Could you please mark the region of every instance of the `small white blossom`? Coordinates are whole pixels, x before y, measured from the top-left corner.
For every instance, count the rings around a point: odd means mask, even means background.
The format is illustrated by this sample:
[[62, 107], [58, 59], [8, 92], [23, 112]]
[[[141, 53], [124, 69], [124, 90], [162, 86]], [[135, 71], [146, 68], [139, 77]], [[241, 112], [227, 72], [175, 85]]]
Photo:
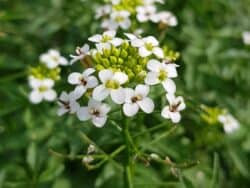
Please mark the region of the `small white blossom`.
[[129, 18], [130, 14], [128, 11], [122, 10], [124, 11], [116, 11], [112, 12], [110, 16], [110, 20], [105, 20], [102, 25], [102, 27], [108, 29], [113, 30], [117, 30], [120, 26], [121, 28], [126, 30], [127, 29], [131, 26], [131, 22]]
[[50, 50], [46, 53], [41, 55], [40, 58], [41, 63], [45, 64], [49, 69], [53, 69], [59, 66], [60, 65], [66, 65], [68, 64], [68, 60], [67, 62], [66, 58], [62, 57], [58, 51], [53, 49]]
[[93, 99], [90, 99], [87, 107], [82, 107], [77, 111], [77, 115], [79, 119], [79, 120], [84, 121], [91, 120], [93, 124], [97, 127], [103, 127], [107, 120], [107, 114], [110, 110], [110, 107], [106, 104], [100, 102]]
[[160, 22], [169, 26], [176, 26], [178, 23], [176, 18], [171, 12], [167, 11], [163, 11], [153, 15], [151, 18], [153, 22], [158, 23]]
[[105, 69], [106, 70], [101, 70], [99, 73], [99, 79], [101, 80], [102, 84], [96, 87], [93, 92], [93, 98], [96, 100], [101, 101], [108, 97], [108, 95], [110, 95], [112, 100], [116, 103], [118, 104], [122, 104], [124, 102], [125, 96], [124, 88], [121, 87], [121, 85], [127, 82], [128, 78], [128, 77], [125, 73], [119, 72], [112, 72], [111, 70]]
[[126, 93], [125, 102], [123, 106], [123, 111], [126, 116], [134, 116], [139, 110], [140, 109], [146, 113], [151, 113], [154, 109], [154, 104], [152, 100], [148, 97], [147, 96], [149, 92], [149, 86], [140, 84], [136, 86], [135, 90], [134, 90], [130, 88], [126, 88]]
[[244, 31], [242, 34], [243, 41], [245, 45], [250, 45], [250, 31]]
[[96, 147], [92, 144], [91, 143], [88, 147], [87, 152], [87, 154], [90, 154], [95, 152], [96, 151]]
[[75, 72], [71, 73], [68, 77], [68, 82], [73, 85], [76, 85], [76, 87], [74, 91], [76, 93], [80, 96], [81, 96], [89, 89], [96, 87], [98, 85], [98, 81], [96, 77], [91, 75], [92, 74], [95, 72], [95, 69], [91, 68], [88, 68], [82, 73]]
[[114, 36], [116, 36], [116, 31], [112, 30], [108, 31], [107, 31], [102, 34], [103, 35], [97, 34], [89, 38], [88, 40], [95, 43], [102, 44], [111, 44], [115, 46], [118, 46], [122, 44], [123, 42], [123, 40]]
[[90, 48], [88, 44], [84, 44], [81, 48], [79, 47], [76, 48], [76, 55], [71, 55], [69, 56], [73, 59], [70, 61], [70, 64], [72, 64], [76, 62], [77, 61], [84, 59], [85, 56], [90, 54], [89, 53]]
[[76, 93], [70, 92], [69, 94], [65, 92], [62, 92], [58, 100], [58, 103], [60, 107], [57, 112], [58, 115], [61, 116], [64, 114], [69, 112], [71, 114], [76, 113], [80, 107], [79, 103], [75, 101], [80, 97], [75, 94]]
[[156, 7], [153, 5], [146, 5], [144, 6], [138, 6], [136, 9], [137, 13], [137, 17], [136, 15], [138, 21], [141, 22], [146, 22], [150, 20], [152, 20], [152, 18], [156, 12]]
[[175, 93], [176, 89], [176, 86], [173, 80], [169, 78], [173, 78], [177, 77], [177, 73], [176, 68], [177, 65], [173, 64], [167, 64], [159, 62], [158, 60], [152, 59], [147, 64], [147, 68], [151, 71], [149, 72], [148, 72], [146, 77], [145, 79], [145, 83], [149, 85], [155, 85], [161, 83], [166, 91], [169, 93]]
[[118, 5], [121, 1], [122, 0], [111, 0], [112, 5]]
[[96, 13], [95, 18], [98, 19], [104, 16], [105, 16], [109, 15], [112, 10], [112, 7], [109, 5], [106, 5], [99, 7], [96, 9]]
[[224, 131], [227, 133], [231, 133], [238, 129], [240, 126], [239, 122], [230, 114], [222, 114], [224, 115], [219, 115], [218, 118], [219, 122], [223, 124]]
[[186, 107], [183, 97], [180, 96], [176, 97], [175, 98], [174, 94], [166, 94], [167, 99], [169, 103], [170, 104], [165, 107], [164, 107], [161, 113], [162, 116], [167, 119], [171, 119], [173, 123], [177, 123], [181, 120], [181, 116], [180, 111], [184, 110]]
[[92, 156], [88, 155], [84, 157], [83, 156], [82, 162], [85, 164], [89, 164], [94, 161], [94, 158]]
[[53, 89], [54, 84], [54, 80], [50, 79], [37, 79], [33, 77], [30, 77], [29, 80], [29, 84], [32, 89], [31, 94], [30, 92], [29, 98], [32, 103], [37, 104], [41, 102], [42, 100], [51, 101], [55, 100], [57, 95], [55, 91]]

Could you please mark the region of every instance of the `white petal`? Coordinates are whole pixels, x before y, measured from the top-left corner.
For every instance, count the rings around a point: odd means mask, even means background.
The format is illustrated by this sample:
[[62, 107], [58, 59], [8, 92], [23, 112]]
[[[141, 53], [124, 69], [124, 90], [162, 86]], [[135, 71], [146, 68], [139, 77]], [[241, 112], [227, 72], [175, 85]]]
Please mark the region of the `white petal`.
[[84, 70], [83, 74], [86, 78], [87, 77], [95, 72], [95, 69], [93, 68], [86, 68], [88, 69]]
[[129, 103], [131, 104], [127, 103], [123, 105], [123, 111], [125, 115], [130, 117], [135, 115], [138, 111], [139, 110], [139, 106], [135, 103]]
[[73, 85], [80, 84], [81, 83], [80, 80], [83, 76], [82, 74], [77, 72], [75, 72], [71, 73], [68, 77], [68, 83], [72, 84]]
[[154, 59], [150, 60], [147, 64], [147, 68], [151, 71], [155, 72], [159, 72], [162, 67], [162, 63], [161, 63], [157, 60]]
[[66, 58], [62, 57], [60, 57], [59, 61], [60, 65], [65, 65], [63, 66], [68, 65], [68, 60]]
[[104, 83], [109, 80], [112, 79], [113, 76], [113, 72], [112, 71], [108, 69], [103, 69], [105, 70], [101, 70], [98, 75], [99, 75], [99, 77], [102, 83]]
[[96, 127], [100, 128], [104, 126], [107, 120], [107, 117], [105, 116], [103, 117], [93, 117], [92, 120], [93, 123]]
[[137, 38], [132, 39], [132, 38], [130, 35], [131, 39], [131, 45], [134, 47], [142, 47], [144, 44], [143, 40], [139, 39], [135, 36]]
[[166, 95], [167, 101], [168, 99], [169, 104], [174, 104], [176, 99], [175, 95], [173, 94], [175, 93], [167, 93]]
[[128, 103], [132, 103], [131, 99], [134, 95], [135, 97], [135, 91], [134, 90], [130, 88], [126, 88], [125, 91], [125, 102]]
[[114, 75], [113, 79], [117, 80], [121, 85], [127, 82], [128, 78], [128, 77], [125, 73], [119, 72], [115, 72]]
[[45, 79], [43, 80], [42, 81], [42, 85], [48, 87], [48, 88], [52, 88], [54, 85], [54, 80], [50, 79]]
[[162, 82], [164, 89], [169, 93], [175, 93], [176, 89], [176, 86], [173, 80], [169, 79], [166, 79], [166, 80]]
[[169, 106], [166, 106], [162, 109], [161, 116], [167, 119], [170, 119], [170, 114], [169, 116], [170, 113]]
[[177, 109], [177, 111], [181, 111], [185, 109], [186, 107], [186, 105], [185, 105], [183, 97], [180, 97], [180, 96], [175, 99], [180, 103]]
[[[124, 35], [128, 37], [127, 38], [131, 40], [131, 43], [133, 43], [134, 40], [137, 39], [137, 36], [133, 34], [129, 33], [125, 33]], [[143, 46], [143, 41], [142, 44]], [[141, 40], [140, 39], [140, 41], [141, 41]], [[132, 46], [133, 46], [134, 45], [132, 45]]]
[[149, 17], [144, 14], [137, 14], [137, 16], [136, 16], [138, 21], [141, 22], [145, 22], [149, 20]]
[[41, 102], [43, 98], [41, 93], [38, 91], [35, 90], [31, 92], [29, 96], [29, 99], [32, 103], [37, 104]]
[[128, 29], [131, 25], [131, 21], [128, 19], [127, 19], [119, 25], [121, 25], [121, 28], [126, 29]]
[[176, 68], [176, 65], [174, 64], [168, 64], [166, 65], [165, 65], [168, 75], [169, 78], [174, 78], [178, 76]]
[[59, 108], [57, 112], [58, 117], [59, 116], [62, 116], [63, 115], [69, 111], [68, 109], [61, 107], [63, 108]]
[[98, 85], [98, 81], [96, 77], [92, 76], [90, 76], [89, 78], [88, 76], [87, 83], [86, 87], [89, 88], [93, 88], [97, 86]]
[[86, 107], [81, 107], [77, 112], [77, 116], [79, 120], [84, 121], [89, 120], [91, 117], [88, 110], [90, 110]]
[[88, 38], [89, 41], [99, 43], [97, 42], [101, 42], [102, 38], [102, 36], [98, 34], [96, 35], [95, 35], [91, 37]]
[[63, 91], [60, 96], [59, 99], [63, 101], [69, 101], [69, 95], [65, 92]]
[[173, 123], [177, 123], [180, 122], [181, 118], [181, 116], [179, 112], [171, 112], [170, 115], [170, 117]]
[[143, 38], [143, 39], [145, 43], [149, 43], [153, 45], [154, 46], [158, 46], [159, 44], [158, 40], [154, 37], [152, 36], [148, 36], [150, 37]]
[[99, 52], [101, 52], [105, 49], [111, 49], [111, 44], [109, 43], [99, 43], [95, 45], [97, 46], [96, 47]]
[[43, 93], [44, 99], [48, 101], [52, 101], [56, 99], [57, 95], [57, 94], [54, 90], [50, 89], [51, 90], [47, 90], [47, 91]]
[[139, 55], [142, 57], [146, 57], [151, 55], [152, 53], [152, 51], [147, 50], [146, 47], [143, 46], [139, 48]]
[[149, 86], [140, 84], [136, 86], [135, 90], [135, 94], [138, 95], [138, 94], [144, 96], [142, 97], [146, 97], [148, 95], [149, 91]]
[[90, 98], [88, 102], [88, 107], [90, 108], [99, 109], [102, 104], [101, 102], [96, 100], [92, 98]]
[[111, 42], [114, 46], [119, 46], [123, 43], [123, 39], [118, 38], [114, 38]]
[[78, 102], [74, 101], [70, 101], [70, 113], [76, 113], [80, 108], [80, 104]]
[[37, 89], [41, 86], [42, 82], [40, 79], [37, 79], [33, 77], [30, 77], [29, 80], [29, 84], [31, 88], [36, 89]]
[[110, 106], [109, 106], [106, 104], [102, 104], [100, 107], [100, 111], [102, 116], [105, 116], [110, 110], [111, 109]]
[[93, 98], [96, 100], [101, 101], [105, 99], [109, 94], [109, 90], [104, 87], [104, 85], [100, 85], [96, 87], [93, 91]]
[[158, 78], [158, 73], [154, 72], [149, 72], [146, 77], [145, 79], [145, 83], [149, 85], [155, 85], [161, 82], [160, 81]]
[[152, 100], [149, 98], [147, 97], [142, 100], [137, 102], [137, 103], [140, 107], [145, 113], [149, 113], [153, 112], [154, 108], [154, 104]]
[[82, 95], [83, 97], [83, 95], [87, 90], [87, 88], [86, 87], [82, 85], [78, 85], [73, 92], [75, 97], [76, 97], [76, 96], [80, 98]]
[[69, 93], [69, 100], [76, 100], [80, 98], [80, 96], [81, 98], [84, 92], [80, 89], [79, 90], [80, 86], [79, 88], [77, 86], [73, 91]]
[[116, 34], [116, 31], [114, 30], [109, 30], [111, 31], [107, 31], [103, 33], [103, 36], [107, 36], [111, 38], [114, 38]]
[[162, 49], [159, 47], [155, 47], [153, 50], [154, 55], [155, 55], [159, 58], [164, 58], [164, 54]]
[[120, 104], [124, 103], [125, 99], [125, 90], [122, 88], [114, 90], [111, 90], [110, 94], [111, 96], [111, 98], [115, 103]]

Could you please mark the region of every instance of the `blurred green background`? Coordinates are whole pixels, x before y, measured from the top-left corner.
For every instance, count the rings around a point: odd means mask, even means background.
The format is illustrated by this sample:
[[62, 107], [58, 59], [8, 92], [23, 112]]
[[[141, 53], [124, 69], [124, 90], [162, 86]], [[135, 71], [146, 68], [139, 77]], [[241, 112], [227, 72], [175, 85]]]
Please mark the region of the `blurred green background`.
[[[250, 188], [250, 47], [243, 44], [241, 36], [242, 32], [250, 29], [250, 0], [168, 0], [165, 5], [160, 5], [159, 8], [170, 10], [176, 15], [179, 21], [179, 26], [168, 30], [163, 41], [182, 54], [177, 63], [181, 65], [179, 69], [178, 92], [186, 98], [190, 98], [196, 103], [188, 105], [181, 123], [170, 137], [162, 139], [150, 146], [151, 139], [156, 138], [171, 128], [171, 122], [162, 130], [152, 132], [136, 139], [136, 143], [145, 148], [149, 152], [159, 153], [163, 156], [168, 156], [174, 161], [178, 163], [200, 160], [199, 164], [191, 168], [180, 170], [182, 174], [176, 177], [170, 167], [157, 164], [153, 164], [146, 168], [141, 162], [136, 165], [134, 184], [136, 188], [165, 188], [170, 187], [225, 188]], [[51, 48], [57, 48], [66, 56], [74, 51], [75, 47], [83, 44], [91, 34], [101, 32], [98, 21], [93, 21], [94, 11], [97, 5], [104, 3], [100, 0], [0, 0], [0, 140], [0, 187], [9, 188], [15, 187], [20, 188], [36, 187], [43, 188], [93, 188], [122, 187], [122, 173], [120, 167], [109, 161], [100, 168], [89, 172], [82, 164], [80, 159], [72, 159], [71, 156], [85, 153], [88, 145], [81, 137], [81, 132], [85, 133], [97, 143], [104, 150], [110, 154], [121, 142], [120, 136], [113, 126], [108, 125], [102, 129], [95, 128], [88, 123], [81, 123], [73, 117], [67, 116], [60, 118], [56, 116], [56, 105], [45, 103], [38, 105], [31, 105], [27, 98], [29, 90], [27, 83], [27, 67], [37, 64], [39, 55]], [[212, 107], [217, 106], [228, 109], [239, 121], [241, 126], [237, 132], [231, 135], [225, 134], [220, 125], [209, 125], [201, 119], [198, 108], [201, 103]], [[144, 131], [160, 121], [158, 116], [146, 117], [140, 116], [138, 122], [142, 125], [139, 129], [135, 124], [130, 125], [133, 131]], [[50, 149], [68, 154], [69, 160], [52, 153]], [[57, 85], [58, 91], [63, 91], [65, 79], [63, 75], [63, 82]], [[149, 25], [146, 29], [147, 33], [157, 33]], [[65, 76], [71, 68], [64, 68]]]

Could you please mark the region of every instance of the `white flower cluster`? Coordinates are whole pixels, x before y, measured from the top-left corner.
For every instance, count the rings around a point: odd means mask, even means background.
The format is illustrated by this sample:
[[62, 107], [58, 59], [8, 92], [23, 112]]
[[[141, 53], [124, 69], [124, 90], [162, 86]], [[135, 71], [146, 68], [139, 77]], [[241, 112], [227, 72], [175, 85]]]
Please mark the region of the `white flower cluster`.
[[232, 133], [238, 129], [239, 129], [240, 125], [238, 121], [230, 114], [229, 113], [225, 113], [218, 116], [218, 121], [223, 124], [223, 127], [225, 132], [230, 134], [231, 133]]
[[[180, 111], [186, 108], [182, 97], [175, 97], [176, 85], [172, 79], [177, 77], [177, 65], [166, 60], [163, 50], [159, 47], [159, 43], [155, 38], [151, 36], [143, 38], [139, 38], [132, 34], [126, 34], [127, 39], [118, 38], [115, 31], [107, 31], [100, 35], [94, 35], [88, 39], [96, 45], [91, 50], [89, 46], [85, 44], [83, 48], [78, 48], [76, 56], [72, 56], [72, 62], [83, 61], [87, 56], [92, 62], [92, 66], [87, 68], [82, 72], [72, 72], [68, 77], [68, 83], [74, 86], [74, 90], [69, 93], [63, 92], [59, 98], [58, 102], [60, 106], [58, 111], [58, 115], [62, 115], [66, 113], [75, 113], [81, 121], [91, 120], [96, 127], [103, 127], [107, 120], [107, 116], [111, 109], [111, 104], [108, 104], [108, 97], [115, 105], [122, 105], [123, 114], [129, 117], [134, 116], [141, 110], [146, 113], [152, 113], [155, 108], [154, 103], [150, 96], [150, 88], [158, 84], [162, 84], [162, 88], [166, 93], [166, 97], [168, 101], [168, 105], [164, 107], [161, 114], [165, 119], [170, 119], [175, 123], [179, 122], [181, 118]], [[135, 55], [136, 58], [146, 60], [145, 65], [145, 70], [142, 69], [141, 72], [145, 73], [141, 82], [134, 81], [126, 72], [132, 71], [128, 68], [132, 62], [126, 60], [131, 58], [121, 46], [126, 45]], [[101, 59], [100, 55], [105, 55], [104, 62], [110, 66], [99, 69], [97, 63], [94, 59]], [[79, 99], [88, 104], [83, 106], [80, 105]], [[117, 56], [110, 55], [112, 51], [115, 51]], [[110, 56], [111, 62], [106, 60]], [[85, 53], [78, 53], [82, 51]], [[132, 69], [137, 67], [132, 67]]]
[[135, 17], [137, 22], [142, 23], [150, 21], [154, 23], [160, 23], [169, 26], [177, 26], [177, 20], [175, 16], [171, 12], [167, 11], [162, 11], [158, 12], [156, 7], [156, 3], [160, 3], [162, 4], [165, 2], [162, 0], [136, 0], [133, 2], [130, 0], [112, 0], [110, 3], [100, 7], [96, 10], [96, 14], [95, 18], [97, 19], [102, 18], [102, 22], [101, 27], [105, 29], [112, 30], [116, 30], [120, 28], [124, 30], [128, 30], [131, 26]]
[[[57, 95], [56, 91], [53, 88], [55, 84], [55, 80], [49, 77], [47, 77], [43, 75], [42, 76], [40, 72], [39, 76], [33, 75], [31, 74], [28, 78], [29, 86], [30, 86], [32, 90], [29, 95], [29, 99], [31, 103], [36, 104], [40, 103], [44, 100], [49, 101], [53, 101], [56, 99]], [[57, 73], [56, 69], [60, 66], [58, 65], [67, 65], [68, 61], [63, 57], [60, 54], [57, 50], [51, 49], [46, 53], [41, 55], [40, 58], [40, 63], [45, 66], [45, 67], [43, 71], [48, 72], [53, 72]], [[39, 66], [38, 68], [36, 69], [41, 70]]]

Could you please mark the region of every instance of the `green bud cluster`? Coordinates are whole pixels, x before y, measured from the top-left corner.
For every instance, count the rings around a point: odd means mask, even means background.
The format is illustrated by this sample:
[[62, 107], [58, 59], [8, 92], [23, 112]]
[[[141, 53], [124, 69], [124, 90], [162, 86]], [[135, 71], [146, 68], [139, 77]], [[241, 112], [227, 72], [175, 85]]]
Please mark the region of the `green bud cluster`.
[[119, 4], [118, 5], [114, 5], [113, 8], [118, 11], [125, 10], [126, 10], [132, 14], [134, 14], [136, 11], [136, 7], [142, 5], [143, 5], [143, 0], [121, 0]]
[[141, 81], [145, 78], [146, 74], [146, 67], [148, 60], [148, 58], [144, 58], [139, 56], [138, 50], [137, 48], [130, 46], [129, 42], [125, 42], [120, 46], [118, 47], [112, 46], [111, 49], [104, 49], [102, 53], [101, 52], [97, 52], [92, 58], [93, 58], [95, 68], [99, 71], [105, 69], [111, 69], [115, 71], [120, 71], [126, 73], [128, 76], [130, 81], [134, 81], [136, 80], [137, 82]]
[[164, 54], [166, 58], [172, 61], [176, 61], [180, 56], [180, 53], [178, 52], [176, 52], [170, 49], [169, 48], [168, 46], [164, 46], [163, 49]]
[[203, 111], [201, 114], [201, 118], [206, 122], [211, 125], [214, 125], [218, 123], [218, 116], [225, 113], [226, 111], [223, 109], [216, 107], [210, 107], [203, 105], [201, 107]]
[[29, 75], [34, 76], [36, 78], [40, 79], [49, 78], [53, 80], [55, 80], [55, 81], [60, 79], [60, 75], [61, 69], [59, 67], [52, 69], [48, 69], [45, 65], [41, 64], [35, 67], [31, 67], [29, 70]]

